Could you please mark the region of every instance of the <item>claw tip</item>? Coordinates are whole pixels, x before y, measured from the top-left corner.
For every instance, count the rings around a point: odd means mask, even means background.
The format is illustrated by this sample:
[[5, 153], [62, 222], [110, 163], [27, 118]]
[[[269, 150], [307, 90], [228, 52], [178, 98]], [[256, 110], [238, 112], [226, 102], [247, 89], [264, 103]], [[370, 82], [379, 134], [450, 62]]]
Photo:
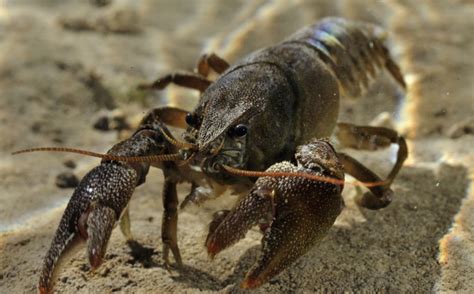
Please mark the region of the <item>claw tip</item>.
[[207, 245], [207, 251], [210, 258], [213, 259], [218, 252], [219, 254], [220, 248], [220, 246], [216, 243], [218, 242], [209, 242]]
[[255, 288], [259, 287], [262, 283], [260, 279], [250, 278], [247, 277], [241, 284], [241, 288], [248, 289]]
[[44, 286], [39, 286], [38, 288], [38, 292], [41, 294], [47, 294], [48, 292], [48, 288]]
[[102, 257], [97, 254], [93, 254], [89, 257], [89, 261], [91, 268], [92, 271], [96, 270], [102, 263]]

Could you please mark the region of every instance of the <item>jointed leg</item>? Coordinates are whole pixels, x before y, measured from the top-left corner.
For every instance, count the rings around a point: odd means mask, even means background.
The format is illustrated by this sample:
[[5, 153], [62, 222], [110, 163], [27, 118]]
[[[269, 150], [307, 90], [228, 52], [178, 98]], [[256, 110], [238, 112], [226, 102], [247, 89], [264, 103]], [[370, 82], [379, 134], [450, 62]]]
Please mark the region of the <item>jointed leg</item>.
[[[356, 198], [357, 204], [363, 207], [370, 209], [378, 209], [383, 208], [387, 206], [391, 203], [393, 192], [390, 188], [390, 184], [386, 185], [369, 187], [370, 192], [363, 194], [362, 197]], [[340, 160], [344, 167], [344, 172], [351, 175], [358, 180], [362, 182], [379, 182], [383, 180], [369, 169], [355, 159], [348, 155], [344, 153], [338, 153], [339, 160]]]
[[[378, 209], [387, 206], [391, 201], [391, 196], [393, 193], [390, 189], [390, 187], [395, 177], [396, 177], [408, 155], [408, 150], [405, 139], [399, 135], [396, 131], [386, 128], [380, 127], [360, 126], [344, 123], [338, 123], [336, 131], [336, 135], [340, 143], [346, 147], [362, 150], [374, 150], [386, 147], [392, 144], [398, 144], [397, 158], [395, 164], [386, 179], [386, 184], [382, 186], [368, 187], [373, 194], [367, 193], [358, 201], [361, 206], [371, 209]], [[353, 176], [357, 179], [364, 182], [371, 182], [382, 181], [378, 176], [358, 161], [346, 154], [340, 152], [339, 156], [342, 163], [343, 163], [345, 172]]]
[[198, 61], [197, 68], [197, 70], [199, 74], [205, 77], [207, 77], [209, 74], [210, 69], [214, 70], [216, 73], [220, 74], [224, 72], [229, 66], [229, 64], [223, 59], [217, 55], [213, 53], [209, 54], [211, 55], [203, 54]]
[[198, 90], [203, 93], [212, 82], [207, 79], [210, 69], [211, 69], [220, 74], [226, 70], [229, 66], [229, 65], [226, 61], [213, 53], [209, 55], [204, 54], [198, 61], [197, 68], [198, 73], [188, 72], [184, 72], [165, 75], [154, 82], [150, 84], [143, 84], [138, 86], [139, 89], [145, 90], [149, 89], [154, 90], [162, 90], [172, 83], [183, 87]]
[[178, 108], [170, 106], [161, 107], [155, 108], [148, 112], [143, 118], [140, 124], [143, 125], [150, 125], [158, 123], [163, 123], [163, 124], [183, 129], [187, 129], [187, 125], [185, 121], [185, 118], [188, 112], [188, 111]]
[[226, 187], [215, 183], [213, 186], [213, 189], [198, 186], [196, 183], [192, 183], [191, 191], [185, 198], [180, 205], [180, 209], [184, 209], [186, 207], [191, 203], [198, 206], [209, 200], [214, 199], [222, 195], [226, 191]]
[[[163, 204], [164, 208], [162, 224], [163, 257], [166, 268], [169, 264], [169, 251], [171, 250], [178, 265], [182, 264], [181, 258], [177, 243], [177, 209], [178, 201], [176, 187], [176, 182], [170, 180], [168, 176], [170, 168], [173, 169], [170, 165], [158, 163], [156, 166], [163, 169], [165, 180], [163, 188]], [[186, 127], [185, 119], [186, 111], [175, 107], [159, 107], [151, 110], [143, 117], [137, 129], [139, 130], [143, 128], [146, 130], [151, 127], [162, 126], [160, 132], [170, 133], [166, 125], [182, 128]], [[128, 241], [132, 239], [128, 209], [128, 206], [123, 213], [120, 222], [120, 227], [122, 232]], [[170, 147], [167, 147], [165, 152], [170, 152]]]
[[194, 202], [192, 203], [196, 202], [194, 200], [196, 194], [196, 190], [199, 186], [195, 183], [192, 183], [191, 190], [190, 192], [184, 199], [181, 203], [180, 205], [180, 209], [184, 209], [189, 203]]
[[161, 90], [167, 87], [171, 83], [187, 88], [198, 90], [202, 92], [206, 90], [211, 83], [211, 81], [207, 80], [204, 76], [190, 72], [179, 73], [169, 74], [162, 77], [158, 79], [154, 82], [150, 84], [143, 84], [138, 86], [139, 89], [145, 89]]
[[182, 261], [177, 242], [177, 225], [178, 217], [177, 213], [178, 199], [176, 188], [176, 182], [169, 180], [165, 173], [165, 181], [163, 191], [163, 203], [164, 209], [162, 223], [162, 231], [163, 253], [163, 258], [166, 268], [169, 264], [169, 250], [171, 249], [176, 262], [178, 266], [182, 266]]

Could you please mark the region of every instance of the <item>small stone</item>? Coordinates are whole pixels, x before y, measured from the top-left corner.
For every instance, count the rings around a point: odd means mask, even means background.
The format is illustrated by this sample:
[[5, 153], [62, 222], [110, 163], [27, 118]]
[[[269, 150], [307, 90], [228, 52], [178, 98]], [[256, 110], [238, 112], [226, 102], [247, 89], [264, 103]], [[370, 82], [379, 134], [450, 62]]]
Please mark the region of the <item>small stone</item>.
[[24, 240], [23, 240], [15, 244], [15, 245], [24, 246], [30, 242], [30, 239], [26, 239]]
[[442, 117], [446, 116], [448, 112], [446, 108], [442, 108], [432, 114], [436, 117]]
[[93, 125], [94, 129], [100, 130], [103, 131], [107, 131], [110, 129], [109, 126], [109, 119], [106, 115], [99, 117], [95, 123]]
[[[79, 268], [82, 272], [88, 272], [90, 271], [90, 267], [86, 264], [81, 264]], [[86, 280], [87, 280], [86, 276], [85, 279]]]
[[110, 272], [110, 268], [106, 267], [103, 267], [103, 269], [101, 269], [99, 273], [102, 277], [106, 277]]
[[100, 75], [93, 71], [88, 72], [83, 72], [80, 79], [84, 84], [91, 92], [93, 96], [93, 100], [96, 105], [101, 109], [111, 110], [117, 107], [114, 98], [108, 88], [104, 84]]
[[474, 134], [474, 118], [469, 118], [467, 119], [459, 122], [453, 125], [452, 126], [448, 131], [448, 136], [453, 139], [456, 139], [468, 134]]
[[64, 166], [65, 166], [72, 169], [76, 168], [77, 165], [76, 164], [73, 160], [69, 159], [63, 162]]
[[118, 131], [130, 129], [130, 125], [128, 122], [126, 117], [122, 111], [118, 109], [111, 111], [101, 112], [101, 113], [96, 121], [93, 126], [96, 129], [103, 131], [117, 130]]
[[108, 5], [111, 4], [112, 0], [89, 0], [90, 3], [95, 6], [99, 7], [103, 7]]
[[99, 30], [109, 33], [130, 34], [136, 34], [142, 31], [139, 14], [135, 9], [128, 7], [122, 7], [115, 9], [111, 10], [105, 15], [97, 20], [97, 26]]
[[79, 182], [78, 178], [71, 172], [69, 171], [65, 171], [67, 172], [63, 172], [57, 175], [56, 180], [56, 186], [60, 188], [74, 188], [78, 186]]
[[64, 142], [63, 138], [58, 136], [54, 137], [52, 139], [53, 142], [60, 144]]
[[41, 130], [41, 124], [40, 122], [36, 122], [32, 124], [30, 128], [33, 133], [39, 133]]
[[129, 129], [130, 127], [125, 117], [123, 116], [113, 116], [112, 119], [110, 128], [116, 130], [120, 131], [122, 130]]

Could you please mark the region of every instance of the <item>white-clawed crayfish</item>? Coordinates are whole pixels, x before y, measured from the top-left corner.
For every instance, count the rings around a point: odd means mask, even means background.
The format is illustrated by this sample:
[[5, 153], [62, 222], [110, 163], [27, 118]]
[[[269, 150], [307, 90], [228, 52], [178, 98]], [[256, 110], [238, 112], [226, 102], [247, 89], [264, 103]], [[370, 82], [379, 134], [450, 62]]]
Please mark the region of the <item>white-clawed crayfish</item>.
[[[219, 187], [214, 193], [220, 193], [223, 187], [246, 192], [244, 196], [232, 210], [217, 212], [210, 225], [206, 245], [208, 253], [213, 256], [243, 237], [248, 229], [259, 223], [264, 234], [261, 257], [247, 275], [241, 286], [249, 288], [258, 287], [283, 270], [317, 243], [331, 227], [343, 206], [341, 195], [345, 172], [351, 175], [371, 190], [357, 200], [358, 205], [371, 209], [379, 209], [390, 204], [393, 192], [390, 187], [408, 154], [405, 140], [393, 130], [381, 127], [357, 126], [345, 123], [337, 123], [340, 95], [359, 96], [378, 69], [386, 69], [401, 86], [405, 87], [403, 76], [383, 43], [385, 34], [379, 27], [365, 23], [353, 22], [338, 18], [327, 18], [297, 32], [279, 44], [256, 51], [231, 66], [215, 54], [205, 55], [199, 61], [196, 73], [181, 73], [171, 74], [141, 88], [162, 89], [171, 83], [200, 91], [200, 100], [192, 113], [167, 106], [150, 111], [132, 136], [116, 145], [105, 155], [63, 148], [33, 148], [25, 151], [40, 150], [74, 151], [104, 158], [102, 163], [87, 174], [76, 189], [65, 211], [44, 262], [38, 286], [42, 294], [52, 289], [54, 269], [63, 252], [78, 240], [87, 240], [87, 251], [92, 269], [101, 264], [112, 229], [120, 217], [122, 231], [130, 237], [127, 205], [135, 187], [143, 183], [150, 166], [162, 168], [164, 175], [163, 201], [164, 205], [162, 233], [164, 262], [167, 266], [170, 249], [178, 265], [182, 263], [176, 237], [178, 200], [176, 186], [181, 180], [193, 183], [191, 192], [183, 202], [201, 201], [204, 197], [199, 187]], [[334, 134], [341, 145], [357, 149], [372, 150], [395, 144], [399, 146], [396, 162], [385, 181], [349, 155], [336, 152], [326, 138]], [[174, 138], [165, 125], [184, 128], [184, 143]], [[220, 75], [214, 82], [207, 78], [211, 70]]]

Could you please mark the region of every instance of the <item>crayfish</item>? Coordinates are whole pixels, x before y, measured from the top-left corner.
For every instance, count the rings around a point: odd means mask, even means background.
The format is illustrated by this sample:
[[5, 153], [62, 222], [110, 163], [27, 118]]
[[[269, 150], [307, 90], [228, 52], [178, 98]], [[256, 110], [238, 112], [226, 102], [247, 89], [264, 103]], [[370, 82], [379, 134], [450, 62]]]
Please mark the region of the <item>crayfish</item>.
[[[210, 256], [214, 256], [243, 237], [251, 227], [259, 225], [263, 233], [262, 254], [241, 284], [245, 288], [258, 287], [277, 275], [318, 243], [326, 234], [343, 208], [342, 190], [344, 185], [344, 173], [350, 174], [370, 190], [355, 200], [360, 206], [370, 209], [380, 209], [391, 203], [393, 193], [390, 187], [408, 154], [406, 142], [396, 131], [381, 127], [360, 126], [337, 122], [340, 96], [360, 96], [379, 69], [386, 69], [401, 87], [406, 87], [400, 70], [384, 44], [385, 32], [375, 25], [336, 18], [326, 18], [297, 32], [279, 44], [256, 51], [232, 65], [214, 54], [205, 55], [200, 59], [195, 73], [178, 73], [167, 75], [150, 84], [142, 85], [142, 89], [161, 90], [171, 83], [202, 92], [199, 101], [191, 113], [172, 107], [157, 108], [149, 112], [131, 137], [116, 145], [104, 155], [70, 148], [34, 148], [25, 151], [43, 150], [76, 152], [103, 158], [101, 164], [86, 175], [75, 191], [65, 211], [44, 262], [39, 281], [40, 293], [46, 293], [52, 288], [54, 267], [65, 251], [79, 240], [87, 240], [87, 250], [91, 267], [96, 268], [101, 264], [112, 229], [119, 219], [124, 235], [131, 239], [127, 205], [136, 186], [143, 184], [150, 166], [161, 168], [164, 174], [162, 235], [164, 263], [168, 266], [170, 250], [177, 264], [182, 264], [176, 236], [179, 203], [175, 185], [183, 181], [192, 183], [192, 190], [182, 203], [200, 202], [229, 188], [244, 194], [234, 209], [216, 212], [210, 225], [205, 245]], [[396, 161], [390, 173], [384, 180], [351, 156], [336, 151], [328, 139], [332, 134], [341, 146], [363, 150], [373, 150], [397, 144], [398, 150]], [[184, 132], [182, 139], [175, 139], [166, 125], [182, 128]], [[212, 196], [204, 194], [202, 187], [213, 188]], [[211, 71], [220, 75], [213, 81], [208, 78]]]

